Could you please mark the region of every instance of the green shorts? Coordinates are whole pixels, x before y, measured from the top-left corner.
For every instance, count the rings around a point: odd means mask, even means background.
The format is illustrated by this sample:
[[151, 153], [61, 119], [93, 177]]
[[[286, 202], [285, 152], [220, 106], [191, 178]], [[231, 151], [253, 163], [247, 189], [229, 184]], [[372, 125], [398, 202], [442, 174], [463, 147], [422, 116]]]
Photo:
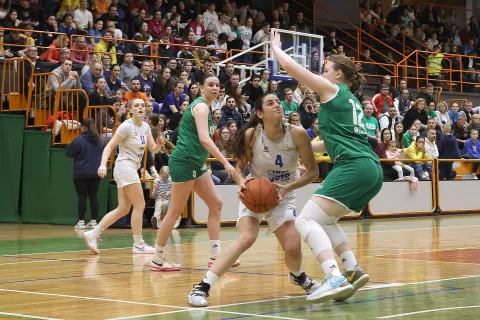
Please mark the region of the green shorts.
[[377, 162], [370, 158], [355, 158], [344, 160], [339, 164], [334, 166], [323, 182], [320, 188], [315, 191], [314, 195], [320, 196], [334, 200], [347, 208], [356, 212], [360, 212], [368, 203], [369, 201], [377, 195], [381, 188], [383, 183], [383, 172], [380, 163]]
[[196, 180], [209, 170], [208, 169], [205, 164], [200, 167], [188, 161], [170, 158], [169, 161], [169, 169], [171, 177], [173, 183], [180, 183], [192, 180]]

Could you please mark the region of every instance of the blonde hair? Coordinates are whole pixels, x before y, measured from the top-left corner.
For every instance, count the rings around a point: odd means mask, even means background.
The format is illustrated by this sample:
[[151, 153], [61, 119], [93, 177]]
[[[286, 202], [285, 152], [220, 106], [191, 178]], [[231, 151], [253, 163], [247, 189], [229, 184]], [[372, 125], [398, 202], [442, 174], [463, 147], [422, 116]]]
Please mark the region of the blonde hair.
[[167, 166], [162, 166], [160, 169], [159, 174], [160, 174], [164, 173], [169, 175], [169, 167]]

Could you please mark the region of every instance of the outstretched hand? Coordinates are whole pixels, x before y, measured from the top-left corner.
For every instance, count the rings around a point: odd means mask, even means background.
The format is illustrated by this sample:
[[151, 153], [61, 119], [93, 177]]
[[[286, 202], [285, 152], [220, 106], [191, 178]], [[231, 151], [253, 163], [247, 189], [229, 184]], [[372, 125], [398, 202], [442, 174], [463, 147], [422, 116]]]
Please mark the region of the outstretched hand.
[[271, 44], [272, 48], [276, 47], [281, 48], [282, 44], [280, 40], [280, 33], [278, 32], [274, 32], [272, 37], [271, 38]]

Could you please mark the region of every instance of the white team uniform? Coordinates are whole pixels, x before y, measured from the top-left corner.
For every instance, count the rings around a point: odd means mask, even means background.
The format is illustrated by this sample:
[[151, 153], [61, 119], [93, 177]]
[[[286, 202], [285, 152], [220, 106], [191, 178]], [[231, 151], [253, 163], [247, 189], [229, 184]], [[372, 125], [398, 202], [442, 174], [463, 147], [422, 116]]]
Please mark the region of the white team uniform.
[[[261, 125], [258, 126], [258, 132], [252, 150], [252, 157], [249, 162], [249, 168], [251, 173], [251, 177], [259, 177], [268, 179], [272, 182], [278, 184], [288, 184], [296, 180], [297, 176], [299, 155], [291, 133], [289, 124], [283, 123], [285, 133], [279, 140], [275, 141], [270, 140], [265, 134]], [[266, 213], [262, 214], [256, 214], [247, 209], [241, 201], [239, 207], [239, 221], [242, 217], [249, 216], [256, 217], [261, 222], [264, 216], [267, 221], [271, 232], [275, 232], [285, 221], [295, 220], [296, 214], [296, 197], [295, 190], [286, 194], [283, 199], [277, 206]]]
[[147, 123], [143, 122], [141, 126], [135, 125], [132, 119], [128, 119], [121, 124], [116, 131], [116, 134], [120, 135], [124, 140], [119, 144], [119, 153], [115, 163], [114, 172], [114, 178], [117, 184], [117, 188], [122, 188], [130, 184], [141, 183], [139, 176], [137, 172], [141, 165], [141, 161], [143, 157], [146, 146], [148, 135], [151, 135], [151, 129]]

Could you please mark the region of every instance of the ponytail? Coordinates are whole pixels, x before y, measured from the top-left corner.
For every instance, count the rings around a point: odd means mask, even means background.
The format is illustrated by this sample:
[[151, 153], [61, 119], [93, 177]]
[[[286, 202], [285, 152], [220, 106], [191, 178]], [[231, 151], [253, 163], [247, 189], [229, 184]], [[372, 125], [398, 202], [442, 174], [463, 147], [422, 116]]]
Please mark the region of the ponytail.
[[91, 132], [94, 136], [97, 143], [98, 144], [100, 143], [101, 139], [95, 124], [95, 121], [91, 118], [83, 118], [81, 122], [82, 127], [84, 127]]
[[[227, 144], [227, 152], [233, 155], [233, 157], [240, 160], [245, 158], [247, 153], [246, 150], [246, 146], [245, 135], [247, 130], [251, 128], [256, 128], [263, 121], [254, 113], [249, 120], [236, 134]], [[253, 134], [252, 137], [248, 143], [249, 143], [253, 137]]]
[[355, 94], [366, 81], [364, 77], [357, 71], [355, 65], [349, 57], [343, 56], [335, 55], [329, 57], [329, 62], [333, 62], [335, 71], [341, 70], [344, 76], [344, 83], [348, 85], [352, 93]]
[[362, 85], [366, 83], [366, 80], [364, 76], [358, 72], [356, 71], [352, 80], [350, 84], [350, 88], [352, 93], [355, 93], [359, 91]]

